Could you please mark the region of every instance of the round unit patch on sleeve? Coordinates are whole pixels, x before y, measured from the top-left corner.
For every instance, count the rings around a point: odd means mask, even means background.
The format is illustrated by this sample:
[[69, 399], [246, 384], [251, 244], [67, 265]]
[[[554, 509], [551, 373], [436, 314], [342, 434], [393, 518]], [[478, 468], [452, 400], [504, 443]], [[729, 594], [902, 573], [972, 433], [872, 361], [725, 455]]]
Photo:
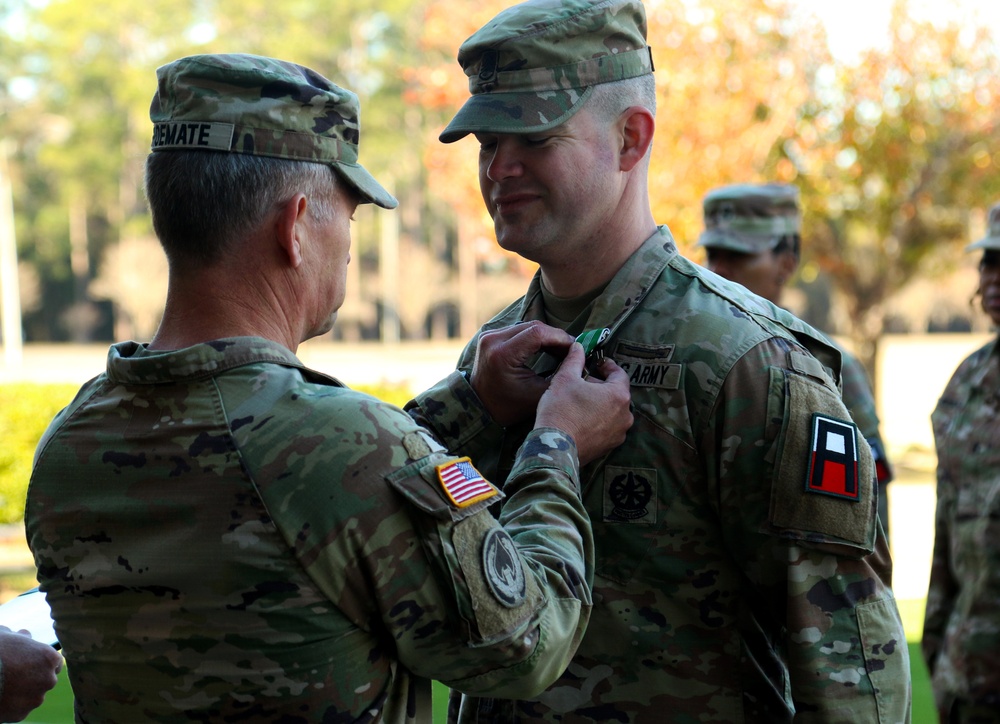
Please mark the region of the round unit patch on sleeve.
[[483, 542], [483, 570], [492, 595], [504, 606], [510, 608], [518, 607], [524, 602], [526, 595], [526, 581], [524, 571], [513, 540], [503, 529], [495, 528], [488, 533]]
[[468, 456], [435, 466], [438, 479], [444, 491], [453, 504], [460, 508], [466, 507], [499, 494], [498, 490], [477, 471]]
[[820, 413], [814, 413], [812, 417], [811, 447], [806, 486], [806, 491], [829, 495], [857, 502], [860, 498], [859, 477], [859, 458], [856, 444], [857, 428], [853, 423], [842, 421]]

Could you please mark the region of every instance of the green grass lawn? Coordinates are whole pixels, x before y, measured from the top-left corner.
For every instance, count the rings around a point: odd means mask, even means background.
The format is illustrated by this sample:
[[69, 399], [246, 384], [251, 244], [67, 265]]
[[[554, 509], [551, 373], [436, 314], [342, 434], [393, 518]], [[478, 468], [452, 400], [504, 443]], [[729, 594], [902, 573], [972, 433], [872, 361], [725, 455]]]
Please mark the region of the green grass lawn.
[[[910, 642], [909, 647], [913, 681], [913, 724], [938, 724], [933, 704], [926, 668], [921, 657], [918, 643]], [[36, 724], [72, 724], [74, 720], [73, 716], [72, 693], [64, 671], [60, 674], [60, 684], [46, 696], [45, 703], [24, 721]], [[434, 724], [443, 724], [445, 720], [446, 689], [435, 682], [434, 689]]]

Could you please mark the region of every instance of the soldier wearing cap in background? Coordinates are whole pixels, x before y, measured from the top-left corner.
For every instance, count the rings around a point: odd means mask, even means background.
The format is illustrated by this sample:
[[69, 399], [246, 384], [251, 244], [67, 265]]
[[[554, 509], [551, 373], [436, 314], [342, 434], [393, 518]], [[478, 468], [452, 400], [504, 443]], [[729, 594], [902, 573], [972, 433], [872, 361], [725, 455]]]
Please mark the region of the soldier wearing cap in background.
[[[945, 389], [931, 417], [938, 459], [935, 539], [921, 646], [930, 674], [941, 723], [994, 724], [1000, 721], [1000, 409], [1000, 339], [995, 338], [961, 362]], [[967, 251], [982, 251], [977, 294], [994, 327], [1000, 327], [1000, 202], [990, 209], [987, 236], [967, 246]]]
[[[708, 269], [738, 284], [780, 306], [784, 287], [799, 266], [801, 242], [801, 217], [798, 188], [783, 184], [736, 184], [713, 189], [703, 199], [705, 226], [697, 245], [705, 248]], [[878, 484], [878, 513], [887, 537], [889, 528], [887, 487], [893, 476], [879, 428], [879, 421], [868, 375], [860, 361], [834, 341], [842, 356], [841, 382], [844, 403], [872, 450], [876, 465]]]
[[[186, 57], [161, 67], [150, 113], [155, 125], [145, 184], [155, 229], [170, 262], [169, 290], [162, 322], [150, 344], [120, 343], [110, 349], [106, 372], [87, 383], [52, 423], [38, 446], [26, 507], [27, 536], [68, 663], [80, 721], [343, 721], [430, 722], [430, 678], [476, 693], [529, 697], [564, 670], [588, 621], [593, 557], [591, 531], [580, 498], [579, 465], [620, 443], [631, 420], [625, 374], [608, 361], [597, 378], [582, 379], [584, 352], [569, 334], [537, 323], [484, 339], [486, 369], [472, 371], [470, 385], [509, 389], [530, 432], [503, 490], [511, 510], [497, 522], [486, 508], [502, 496], [467, 460], [450, 455], [405, 413], [301, 365], [294, 352], [302, 341], [329, 331], [344, 297], [352, 215], [360, 202], [394, 209], [396, 201], [358, 162], [358, 97], [303, 66], [248, 54]], [[524, 375], [522, 361], [545, 348], [565, 359], [551, 382]]]
[[[629, 374], [635, 422], [622, 446], [582, 469], [585, 504], [593, 522], [597, 557], [592, 617], [577, 654], [559, 680], [540, 695], [513, 701], [452, 694], [451, 719], [465, 722], [905, 721], [909, 715], [909, 662], [903, 629], [890, 588], [888, 547], [874, 512], [875, 465], [867, 443], [851, 422], [836, 384], [840, 355], [822, 337], [792, 315], [683, 258], [668, 231], [651, 217], [647, 181], [656, 97], [643, 5], [636, 0], [534, 0], [505, 9], [463, 43], [457, 53], [472, 94], [440, 136], [447, 143], [473, 133], [479, 147], [479, 181], [499, 245], [541, 265], [526, 294], [484, 326], [481, 335], [528, 320], [544, 320], [575, 334], [608, 329], [594, 357], [611, 357]], [[517, 424], [472, 431], [466, 421], [481, 419], [464, 377], [478, 363], [475, 339], [462, 354], [457, 372], [407, 406], [453, 447], [465, 445], [488, 470], [508, 470], [527, 430]], [[531, 366], [542, 376], [554, 365], [542, 355]]]

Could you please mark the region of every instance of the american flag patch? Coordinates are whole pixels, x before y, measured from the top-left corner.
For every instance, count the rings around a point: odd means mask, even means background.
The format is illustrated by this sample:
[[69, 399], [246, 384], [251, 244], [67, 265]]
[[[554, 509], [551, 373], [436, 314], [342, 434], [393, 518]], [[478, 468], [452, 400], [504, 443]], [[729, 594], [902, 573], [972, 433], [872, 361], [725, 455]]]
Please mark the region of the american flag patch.
[[472, 464], [470, 458], [466, 457], [436, 466], [437, 476], [448, 498], [459, 508], [465, 507], [497, 495], [498, 491], [494, 486], [482, 477]]

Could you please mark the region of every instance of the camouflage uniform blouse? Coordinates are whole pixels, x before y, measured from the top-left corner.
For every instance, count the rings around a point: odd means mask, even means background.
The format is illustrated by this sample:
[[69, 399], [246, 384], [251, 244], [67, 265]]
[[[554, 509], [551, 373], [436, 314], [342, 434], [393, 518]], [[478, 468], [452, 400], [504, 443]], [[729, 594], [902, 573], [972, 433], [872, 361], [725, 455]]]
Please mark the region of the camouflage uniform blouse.
[[866, 370], [859, 360], [837, 344], [842, 356], [841, 380], [843, 400], [853, 419], [871, 447], [875, 461], [878, 486], [878, 511], [884, 530], [888, 536], [889, 529], [887, 487], [893, 478], [893, 473], [880, 432], [875, 402]]
[[1000, 343], [996, 338], [963, 361], [950, 380], [931, 416], [938, 458], [936, 528], [922, 645], [938, 706], [947, 711], [956, 698], [970, 704], [1000, 709]]
[[[581, 646], [565, 674], [541, 696], [513, 703], [465, 696], [455, 719], [485, 722], [777, 722], [804, 721], [901, 722], [909, 716], [909, 661], [900, 618], [886, 581], [890, 567], [884, 536], [878, 535], [874, 511], [874, 465], [866, 443], [851, 423], [829, 371], [803, 347], [805, 343], [839, 367], [839, 356], [799, 320], [681, 257], [664, 227], [623, 266], [591, 308], [586, 329], [609, 327], [613, 334], [603, 349], [630, 374], [635, 423], [621, 448], [583, 470], [584, 500], [593, 522], [597, 555], [592, 618]], [[476, 409], [463, 377], [457, 373], [410, 404], [410, 413], [479, 453], [479, 458], [506, 470], [523, 433], [495, 428], [471, 441], [464, 422]], [[834, 425], [850, 432], [836, 438], [844, 451], [858, 451], [858, 489], [835, 491], [834, 476], [822, 480], [808, 472], [812, 461], [822, 458], [833, 464], [834, 448], [814, 445], [818, 424], [824, 445]], [[537, 276], [526, 296], [485, 326], [489, 329], [544, 316]], [[474, 341], [459, 362], [463, 371], [472, 367]]]
[[26, 531], [67, 659], [79, 720], [94, 721], [429, 722], [431, 677], [470, 691], [530, 697], [562, 672], [587, 623], [593, 560], [592, 539], [579, 496], [578, 462], [572, 440], [552, 428], [530, 434], [504, 489], [509, 505], [499, 524], [485, 507], [499, 498], [493, 485], [478, 483], [480, 501], [459, 508], [437, 477], [463, 470], [406, 413], [301, 366], [291, 351], [262, 339], [237, 337], [170, 352], [153, 352], [131, 342], [111, 347], [107, 371], [87, 384], [53, 422], [40, 443], [28, 495]]

